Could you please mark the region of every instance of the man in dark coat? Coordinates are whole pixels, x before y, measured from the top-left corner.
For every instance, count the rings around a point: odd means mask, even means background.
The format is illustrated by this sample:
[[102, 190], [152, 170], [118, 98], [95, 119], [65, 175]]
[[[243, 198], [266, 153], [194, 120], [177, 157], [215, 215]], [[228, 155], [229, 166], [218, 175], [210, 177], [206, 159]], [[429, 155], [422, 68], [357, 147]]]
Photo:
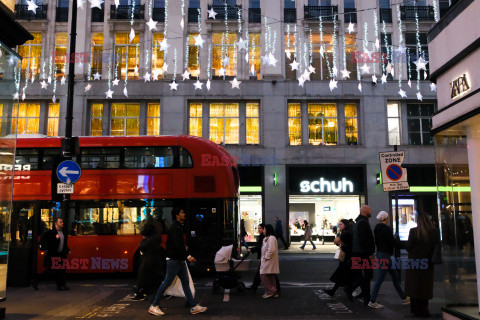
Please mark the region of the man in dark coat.
[[[65, 259], [70, 252], [67, 243], [67, 239], [63, 232], [64, 223], [62, 218], [54, 218], [54, 228], [45, 232], [41, 240], [41, 249], [46, 251], [44, 262], [44, 266], [54, 275], [57, 286], [57, 290], [61, 291], [70, 290], [66, 285], [66, 270], [63, 266], [63, 259]], [[34, 289], [38, 290], [37, 283], [34, 283]]]
[[[374, 260], [375, 244], [374, 237], [368, 220], [371, 216], [372, 211], [368, 205], [365, 205], [360, 208], [360, 214], [356, 219], [356, 223], [354, 227], [353, 236], [352, 256], [352, 260], [356, 259], [360, 259], [360, 264], [363, 265], [363, 261], [368, 260], [370, 266], [373, 258]], [[370, 282], [373, 276], [373, 270], [370, 268], [362, 268], [361, 275], [345, 288], [345, 291], [349, 300], [353, 302], [352, 292], [359, 286], [361, 287], [364, 300], [364, 305], [368, 305], [370, 296]]]
[[275, 222], [274, 226], [275, 236], [276, 238], [281, 240], [284, 246], [284, 250], [288, 250], [288, 246], [283, 236], [283, 229], [281, 221], [278, 217], [275, 217]]

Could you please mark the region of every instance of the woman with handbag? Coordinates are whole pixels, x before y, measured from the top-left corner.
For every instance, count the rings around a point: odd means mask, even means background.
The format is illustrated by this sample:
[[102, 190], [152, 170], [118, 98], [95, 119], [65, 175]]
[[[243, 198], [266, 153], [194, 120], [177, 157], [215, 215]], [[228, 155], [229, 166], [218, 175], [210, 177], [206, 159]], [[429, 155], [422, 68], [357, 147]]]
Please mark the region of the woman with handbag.
[[308, 240], [312, 244], [313, 248], [312, 250], [314, 250], [317, 248], [312, 240], [312, 228], [308, 223], [308, 221], [304, 220], [304, 233], [305, 231], [304, 238], [305, 236], [304, 244], [299, 248], [303, 250], [304, 250], [305, 247]]
[[441, 264], [441, 246], [440, 233], [426, 213], [418, 215], [417, 227], [410, 229], [408, 241], [406, 247], [409, 259], [428, 259], [428, 269], [408, 269], [406, 272], [405, 289], [406, 293], [411, 299], [411, 311], [417, 317], [429, 317], [428, 303], [433, 297], [434, 271], [434, 264]]
[[353, 278], [352, 276], [354, 272], [351, 268], [351, 254], [353, 243], [353, 235], [351, 231], [351, 225], [349, 221], [343, 218], [339, 223], [340, 235], [335, 238], [334, 242], [339, 248], [337, 250], [336, 257], [339, 261], [339, 264], [337, 268], [330, 278], [331, 281], [335, 283], [334, 287], [330, 289], [324, 291], [329, 295], [333, 297], [338, 288], [345, 286], [349, 284]]
[[[376, 257], [379, 261], [378, 274], [370, 298], [368, 306], [374, 309], [379, 309], [384, 307], [376, 301], [379, 290], [386, 276], [387, 272], [391, 275], [394, 286], [397, 292], [402, 300], [404, 305], [408, 305], [410, 303], [410, 299], [406, 297], [404, 292], [401, 287], [396, 269], [392, 269], [392, 257], [395, 248], [400, 248], [400, 243], [395, 240], [392, 230], [388, 224], [389, 222], [389, 217], [388, 213], [384, 211], [380, 211], [377, 216], [377, 219], [381, 222], [374, 228], [374, 234], [377, 251]], [[389, 261], [386, 263], [382, 261]]]

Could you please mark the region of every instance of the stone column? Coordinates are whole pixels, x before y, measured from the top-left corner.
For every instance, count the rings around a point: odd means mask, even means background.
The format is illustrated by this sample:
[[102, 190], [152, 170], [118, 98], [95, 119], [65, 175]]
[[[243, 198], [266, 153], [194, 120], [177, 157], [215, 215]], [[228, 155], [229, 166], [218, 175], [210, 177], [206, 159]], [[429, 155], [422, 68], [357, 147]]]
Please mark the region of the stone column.
[[[175, 63], [177, 66], [177, 78], [183, 72], [184, 62], [184, 41], [188, 41], [188, 39], [184, 39], [184, 32], [181, 27], [180, 23], [182, 19], [182, 14], [181, 5], [179, 5], [178, 1], [172, 0], [168, 0], [168, 5], [166, 4], [165, 12], [166, 10], [167, 32], [166, 37], [167, 41], [170, 46], [168, 49], [165, 60], [168, 65], [168, 70], [166, 74], [167, 78], [169, 79], [173, 78], [173, 74], [175, 69]], [[175, 58], [175, 48], [177, 52]], [[185, 28], [188, 28], [186, 23]]]

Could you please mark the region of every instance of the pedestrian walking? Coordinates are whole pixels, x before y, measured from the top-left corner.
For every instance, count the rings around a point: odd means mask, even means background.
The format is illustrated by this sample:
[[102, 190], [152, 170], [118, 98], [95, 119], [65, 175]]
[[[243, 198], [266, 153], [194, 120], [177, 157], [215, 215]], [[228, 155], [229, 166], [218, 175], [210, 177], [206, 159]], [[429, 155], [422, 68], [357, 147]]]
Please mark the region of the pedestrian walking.
[[264, 231], [265, 238], [263, 241], [261, 261], [260, 268], [260, 277], [263, 284], [265, 288], [265, 294], [261, 297], [265, 299], [273, 297], [278, 297], [277, 287], [276, 286], [275, 275], [280, 273], [279, 268], [278, 245], [276, 238], [274, 235], [274, 229], [272, 225], [266, 225]]
[[[70, 251], [67, 244], [67, 240], [63, 232], [64, 223], [63, 219], [58, 217], [54, 219], [54, 225], [53, 229], [47, 231], [42, 235], [40, 248], [45, 251], [44, 265], [53, 276], [55, 279], [57, 286], [57, 290], [62, 291], [70, 290], [70, 288], [66, 286], [66, 270], [63, 263]], [[38, 281], [33, 284], [33, 288], [38, 291]]]
[[[262, 223], [258, 225], [257, 230], [259, 234], [259, 235], [257, 239], [256, 246], [252, 247], [250, 247], [248, 251], [252, 253], [257, 253], [257, 258], [261, 261], [262, 249], [263, 245], [263, 241], [265, 238], [264, 232], [265, 226], [266, 225]], [[260, 275], [260, 269], [261, 263], [260, 263], [258, 267], [252, 284], [248, 289], [250, 292], [255, 293], [257, 289], [261, 282]], [[277, 292], [280, 295], [281, 291], [279, 280], [277, 274], [275, 274], [275, 277]]]
[[244, 219], [241, 219], [240, 224], [240, 232], [241, 244], [243, 244], [247, 250], [249, 249], [248, 245], [245, 239], [246, 236], [248, 236], [247, 232], [246, 232]]
[[[380, 211], [376, 218], [381, 222], [375, 226], [374, 233], [375, 240], [377, 251], [376, 256], [379, 261], [378, 275], [373, 288], [368, 306], [375, 309], [383, 308], [383, 306], [377, 302], [378, 293], [383, 282], [386, 276], [387, 272], [391, 275], [394, 286], [397, 292], [402, 300], [404, 305], [408, 305], [409, 301], [401, 287], [399, 280], [397, 269], [392, 269], [392, 257], [395, 248], [400, 249], [400, 244], [394, 237], [392, 230], [388, 224], [389, 222], [389, 217], [388, 213], [384, 211]], [[387, 265], [382, 261], [388, 261]]]
[[189, 286], [189, 279], [186, 261], [193, 262], [197, 260], [187, 253], [187, 248], [184, 237], [185, 233], [184, 228], [184, 223], [186, 219], [186, 215], [183, 209], [177, 208], [172, 209], [172, 217], [173, 223], [169, 230], [166, 247], [167, 263], [166, 276], [159, 288], [153, 301], [148, 311], [151, 314], [157, 316], [163, 315], [164, 313], [159, 306], [159, 302], [167, 289], [173, 282], [176, 276], [178, 276], [181, 282], [183, 290], [189, 306], [191, 315], [204, 312], [208, 309], [200, 305], [195, 301]]
[[312, 250], [314, 250], [317, 248], [312, 240], [312, 228], [309, 224], [307, 220], [304, 220], [304, 244], [299, 248], [303, 250], [304, 250], [305, 247], [308, 240], [312, 244], [313, 248]]
[[277, 217], [275, 217], [274, 234], [276, 239], [280, 239], [282, 242], [284, 246], [283, 250], [288, 250], [289, 247], [283, 236], [283, 229], [281, 220]]
[[[371, 216], [371, 208], [367, 205], [365, 205], [360, 208], [360, 213], [356, 220], [354, 227], [353, 234], [352, 259], [358, 259], [362, 262], [366, 260], [369, 261], [369, 265], [371, 265], [375, 250], [375, 243], [372, 231], [368, 220]], [[361, 287], [364, 300], [364, 305], [368, 305], [370, 301], [370, 282], [374, 272], [369, 268], [362, 268], [358, 277], [354, 280], [345, 289], [348, 300], [353, 301], [352, 292], [359, 286]]]
[[334, 282], [334, 287], [324, 291], [329, 295], [333, 297], [338, 288], [346, 286], [352, 282], [352, 275], [354, 274], [354, 270], [351, 269], [352, 264], [351, 259], [353, 241], [353, 237], [350, 224], [348, 220], [342, 219], [339, 224], [340, 234], [335, 238], [334, 243], [341, 248], [344, 253], [344, 260], [340, 260], [337, 268], [330, 278], [331, 281]]
[[431, 260], [434, 253], [434, 246], [441, 246], [440, 233], [426, 213], [423, 213], [418, 215], [417, 227], [410, 229], [408, 241], [406, 247], [409, 259], [428, 259], [428, 269], [408, 269], [406, 272], [405, 287], [406, 295], [411, 297], [411, 312], [418, 317], [429, 317], [429, 311], [428, 306], [429, 300], [433, 298], [434, 266]]

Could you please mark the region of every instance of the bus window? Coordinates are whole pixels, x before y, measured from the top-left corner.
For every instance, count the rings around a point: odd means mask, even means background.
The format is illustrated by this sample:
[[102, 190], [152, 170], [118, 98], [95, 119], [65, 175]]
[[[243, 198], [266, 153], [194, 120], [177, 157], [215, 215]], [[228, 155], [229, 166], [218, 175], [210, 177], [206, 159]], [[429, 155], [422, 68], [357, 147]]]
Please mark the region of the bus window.
[[17, 153], [15, 159], [15, 164], [17, 165], [21, 165], [23, 169], [27, 166], [29, 166], [30, 170], [38, 170], [39, 168], [39, 150], [37, 149], [17, 149]]
[[179, 166], [182, 168], [191, 168], [193, 167], [193, 163], [192, 158], [188, 151], [182, 147], [180, 147], [179, 150]]
[[54, 165], [55, 157], [59, 155], [61, 150], [57, 149], [49, 148], [43, 150], [43, 154], [41, 162], [41, 169], [44, 170], [49, 170], [53, 169]]
[[174, 161], [173, 147], [144, 147], [146, 148], [126, 147], [125, 150], [125, 162], [124, 164], [125, 168], [134, 169], [164, 168], [168, 168], [173, 167]]
[[81, 169], [118, 169], [120, 166], [120, 148], [82, 148], [81, 165]]

